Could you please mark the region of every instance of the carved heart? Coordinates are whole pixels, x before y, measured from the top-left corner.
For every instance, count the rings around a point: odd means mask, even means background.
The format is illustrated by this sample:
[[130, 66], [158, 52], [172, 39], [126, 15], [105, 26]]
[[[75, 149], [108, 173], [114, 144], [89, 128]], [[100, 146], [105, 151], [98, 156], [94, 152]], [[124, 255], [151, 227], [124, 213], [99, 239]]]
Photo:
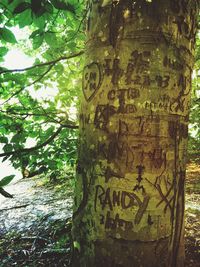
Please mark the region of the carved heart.
[[92, 62], [94, 63], [88, 64], [90, 65], [85, 66], [83, 73], [83, 77], [82, 84], [83, 91], [86, 101], [90, 101], [94, 96], [99, 88], [101, 84], [101, 75], [100, 68], [98, 63]]

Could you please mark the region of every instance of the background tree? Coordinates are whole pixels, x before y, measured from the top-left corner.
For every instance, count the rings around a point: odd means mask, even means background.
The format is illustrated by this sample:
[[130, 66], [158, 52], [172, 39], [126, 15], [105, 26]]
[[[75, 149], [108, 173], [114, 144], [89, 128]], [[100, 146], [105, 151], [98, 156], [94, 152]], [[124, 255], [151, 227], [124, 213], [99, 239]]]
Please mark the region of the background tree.
[[196, 53], [194, 70], [193, 77], [193, 88], [192, 92], [191, 111], [190, 115], [189, 136], [189, 145], [188, 147], [189, 159], [199, 162], [200, 158], [200, 150], [199, 152], [200, 144], [200, 70], [200, 43], [199, 34], [197, 34], [196, 43]]
[[106, 266], [110, 267], [123, 266], [164, 266], [177, 267], [184, 266], [184, 191], [190, 98], [191, 88], [191, 78], [194, 61], [194, 50], [198, 10], [197, 1], [145, 1], [89, 1], [87, 42], [86, 49], [86, 61], [83, 73], [83, 94], [80, 117], [80, 146], [79, 150], [73, 233], [75, 247], [74, 266]]

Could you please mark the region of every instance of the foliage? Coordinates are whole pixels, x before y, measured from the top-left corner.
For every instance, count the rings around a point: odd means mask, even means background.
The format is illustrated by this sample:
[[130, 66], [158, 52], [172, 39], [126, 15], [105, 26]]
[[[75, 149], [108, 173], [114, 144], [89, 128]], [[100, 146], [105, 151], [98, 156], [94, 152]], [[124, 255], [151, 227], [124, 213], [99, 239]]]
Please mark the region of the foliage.
[[3, 187], [7, 185], [12, 181], [15, 176], [16, 175], [10, 175], [8, 176], [7, 176], [0, 180], [0, 194], [1, 194], [6, 197], [8, 198], [12, 198], [13, 196], [8, 193], [8, 192], [3, 189]]
[[200, 161], [200, 150], [199, 152], [200, 144], [200, 32], [197, 36], [196, 45], [196, 57], [194, 73], [193, 84], [192, 98], [191, 105], [190, 121], [189, 140], [189, 147], [188, 145], [189, 151], [189, 157], [194, 160], [199, 161]]
[[0, 180], [0, 187], [4, 187], [5, 186], [11, 182], [15, 176], [16, 175], [10, 175], [8, 176], [7, 176]]
[[[12, 47], [23, 49], [25, 53], [35, 59], [33, 66], [22, 69], [9, 70], [4, 67], [0, 66], [0, 148], [4, 151], [0, 151], [0, 156], [4, 160], [10, 160], [14, 167], [22, 170], [23, 176], [28, 177], [44, 172], [48, 172], [52, 175], [56, 174], [57, 170], [62, 169], [68, 165], [73, 166], [76, 160], [77, 130], [77, 119], [75, 114], [69, 113], [77, 109], [80, 89], [82, 62], [82, 57], [85, 38], [82, 27], [85, 15], [84, 6], [84, 1], [78, 0], [71, 0], [67, 1], [61, 0], [2, 0], [0, 3], [0, 61], [3, 64], [6, 55]], [[15, 36], [15, 29], [23, 31], [30, 35], [25, 40], [21, 40]], [[53, 91], [54, 97], [48, 97], [48, 90]], [[47, 96], [43, 97], [35, 97], [41, 94], [41, 91], [45, 92]]]

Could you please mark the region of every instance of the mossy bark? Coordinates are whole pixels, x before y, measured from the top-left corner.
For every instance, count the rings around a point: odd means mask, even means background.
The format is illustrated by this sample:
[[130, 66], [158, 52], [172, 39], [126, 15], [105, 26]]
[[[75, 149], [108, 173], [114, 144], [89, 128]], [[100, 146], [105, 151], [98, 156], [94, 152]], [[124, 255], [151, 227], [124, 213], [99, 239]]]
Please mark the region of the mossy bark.
[[86, 54], [86, 62], [83, 74], [83, 96], [80, 114], [80, 141], [73, 220], [74, 255], [73, 260], [73, 265], [83, 267], [96, 267], [100, 266], [113, 267], [125, 266], [129, 267], [179, 267], [184, 266], [184, 191], [186, 156], [188, 132], [188, 119], [196, 26], [197, 6], [197, 1], [173, 0], [158, 1], [154, 0], [138, 1], [127, 0], [115, 1], [97, 1], [93, 0], [88, 3], [88, 16]]

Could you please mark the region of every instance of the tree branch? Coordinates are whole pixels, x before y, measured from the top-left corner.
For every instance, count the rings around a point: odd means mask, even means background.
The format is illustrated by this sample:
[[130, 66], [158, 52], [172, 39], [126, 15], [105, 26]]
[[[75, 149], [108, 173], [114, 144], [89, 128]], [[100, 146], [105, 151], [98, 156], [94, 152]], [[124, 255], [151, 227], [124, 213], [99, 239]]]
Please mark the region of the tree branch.
[[35, 68], [51, 65], [54, 65], [60, 61], [67, 60], [72, 58], [77, 57], [85, 53], [83, 52], [85, 51], [80, 51], [80, 52], [73, 54], [72, 54], [68, 56], [61, 57], [57, 59], [47, 62], [40, 63], [26, 68], [18, 69], [5, 69], [0, 71], [0, 74], [6, 73], [19, 72], [23, 72], [34, 69]]
[[52, 63], [48, 68], [39, 78], [35, 80], [31, 83], [26, 86], [25, 86], [21, 88], [10, 96], [7, 100], [2, 103], [1, 105], [3, 105], [7, 103], [14, 97], [20, 93], [26, 88], [31, 86], [38, 82], [42, 79], [43, 79], [44, 76], [52, 69], [55, 64], [56, 63]]
[[28, 148], [24, 148], [13, 151], [1, 153], [0, 156], [1, 157], [10, 156], [19, 154], [24, 153], [29, 153], [39, 149], [47, 145], [53, 141], [59, 134], [63, 128], [77, 129], [78, 128], [77, 126], [69, 125], [62, 125], [55, 131], [57, 132], [54, 132], [50, 138], [49, 138], [44, 142], [33, 147]]
[[1, 187], [0, 188], [0, 195], [1, 193], [4, 197], [9, 198], [13, 198], [13, 196], [7, 192]]
[[[3, 113], [10, 115], [23, 116], [34, 116], [38, 117], [36, 116], [41, 117], [39, 116], [44, 117], [48, 116], [45, 114], [47, 113], [34, 113], [24, 112], [20, 112], [20, 110], [18, 110], [18, 112], [14, 110], [10, 110], [8, 109], [6, 110], [0, 109], [0, 112]], [[48, 113], [53, 116], [56, 116], [60, 113], [56, 113], [57, 112], [53, 113]]]
[[77, 129], [80, 127], [76, 125], [63, 124], [61, 126], [64, 128], [73, 129]]

